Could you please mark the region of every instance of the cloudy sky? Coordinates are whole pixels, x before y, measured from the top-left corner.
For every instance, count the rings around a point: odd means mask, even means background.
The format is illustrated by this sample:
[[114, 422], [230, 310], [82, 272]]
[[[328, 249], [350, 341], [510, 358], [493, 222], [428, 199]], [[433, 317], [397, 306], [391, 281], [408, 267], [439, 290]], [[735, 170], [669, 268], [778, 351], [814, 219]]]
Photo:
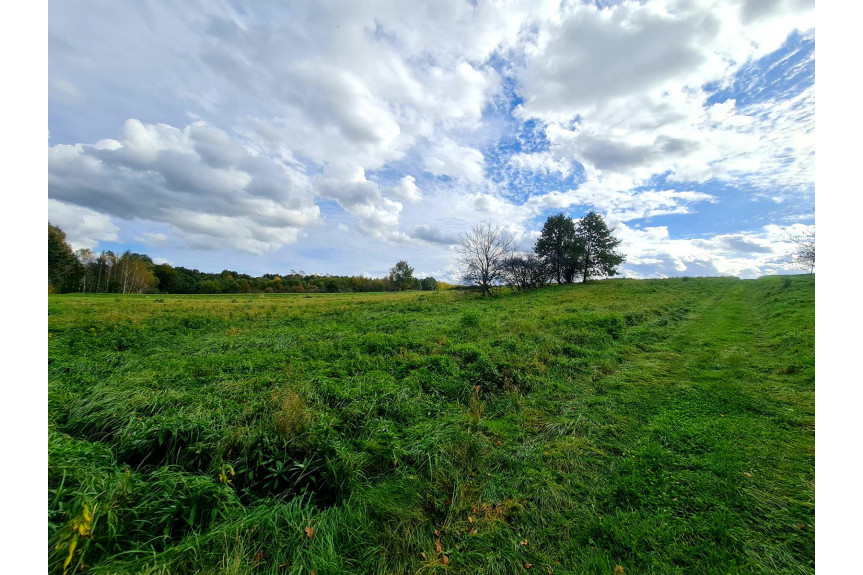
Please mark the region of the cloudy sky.
[[132, 2], [49, 2], [48, 220], [64, 229], [75, 248], [143, 251], [159, 261], [207, 271], [227, 269], [253, 274], [290, 272], [384, 275], [397, 260], [406, 259], [420, 275], [455, 280], [453, 245], [468, 227], [486, 219], [506, 227], [529, 250], [547, 217], [562, 211], [577, 219], [593, 209], [615, 227], [628, 261], [619, 269], [623, 276], [732, 275], [747, 277], [790, 272], [788, 236], [814, 227], [814, 97], [815, 55], [814, 2], [797, 0], [586, 2], [539, 1], [331, 2]]

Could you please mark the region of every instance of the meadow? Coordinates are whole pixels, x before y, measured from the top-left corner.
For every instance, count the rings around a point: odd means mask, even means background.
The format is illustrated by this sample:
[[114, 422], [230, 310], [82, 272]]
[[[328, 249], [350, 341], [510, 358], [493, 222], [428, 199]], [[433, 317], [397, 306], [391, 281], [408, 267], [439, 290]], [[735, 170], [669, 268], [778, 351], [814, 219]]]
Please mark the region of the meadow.
[[481, 298], [460, 291], [308, 295], [51, 295], [48, 312], [49, 433], [48, 506], [49, 572], [56, 573], [296, 574], [365, 573], [564, 574], [814, 573], [814, 275], [746, 279], [680, 278], [661, 280], [608, 280]]

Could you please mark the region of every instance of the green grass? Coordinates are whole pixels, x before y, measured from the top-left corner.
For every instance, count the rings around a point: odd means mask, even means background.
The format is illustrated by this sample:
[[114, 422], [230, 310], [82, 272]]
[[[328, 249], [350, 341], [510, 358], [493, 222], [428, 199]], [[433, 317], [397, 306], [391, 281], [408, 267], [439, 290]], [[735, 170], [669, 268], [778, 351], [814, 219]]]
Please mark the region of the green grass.
[[86, 573], [489, 573], [579, 573], [657, 573], [814, 573], [814, 275], [746, 281], [733, 279], [614, 280], [480, 299], [458, 293], [207, 296], [49, 296], [49, 559], [51, 572]]

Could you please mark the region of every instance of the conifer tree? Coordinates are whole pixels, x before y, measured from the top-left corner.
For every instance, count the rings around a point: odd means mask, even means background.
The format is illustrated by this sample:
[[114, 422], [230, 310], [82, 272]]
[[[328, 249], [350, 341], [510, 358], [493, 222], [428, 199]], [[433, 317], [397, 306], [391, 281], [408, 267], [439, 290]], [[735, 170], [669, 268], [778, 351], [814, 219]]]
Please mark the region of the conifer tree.
[[579, 267], [584, 282], [593, 277], [610, 277], [617, 273], [616, 267], [625, 261], [625, 256], [616, 252], [615, 249], [622, 241], [612, 236], [613, 229], [609, 229], [602, 216], [591, 211], [577, 222], [576, 235], [581, 253], [581, 259]]

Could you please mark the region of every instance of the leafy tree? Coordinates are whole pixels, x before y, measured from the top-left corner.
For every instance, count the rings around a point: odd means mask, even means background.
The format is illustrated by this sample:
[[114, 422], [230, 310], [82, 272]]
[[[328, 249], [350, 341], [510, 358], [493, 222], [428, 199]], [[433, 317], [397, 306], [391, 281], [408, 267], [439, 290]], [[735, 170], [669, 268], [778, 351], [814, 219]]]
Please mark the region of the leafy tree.
[[616, 266], [625, 261], [625, 256], [613, 251], [622, 241], [612, 236], [613, 228], [609, 229], [601, 215], [591, 212], [584, 217], [580, 219], [576, 227], [576, 233], [580, 255], [580, 262], [579, 269], [585, 282], [592, 277], [610, 277], [617, 273]]
[[74, 253], [76, 257], [83, 267], [84, 272], [82, 275], [80, 288], [82, 293], [92, 292], [96, 291], [96, 286], [98, 275], [98, 256], [89, 248], [81, 248]]
[[483, 296], [492, 294], [491, 287], [497, 285], [503, 280], [506, 262], [514, 252], [514, 241], [510, 235], [498, 226], [494, 226], [489, 222], [473, 226], [471, 231], [461, 236], [460, 246], [458, 247], [459, 261], [463, 271], [463, 281], [469, 285], [479, 287]]
[[432, 277], [428, 277], [421, 280], [421, 289], [424, 291], [438, 291], [438, 283], [436, 279]]
[[128, 250], [121, 255], [116, 264], [117, 270], [117, 275], [118, 291], [124, 294], [135, 293], [145, 293], [154, 292], [157, 281], [156, 277], [153, 272], [153, 263], [151, 258], [144, 254], [133, 253]]
[[170, 280], [168, 291], [172, 293], [190, 294], [199, 293], [200, 289], [200, 285], [203, 280], [203, 274], [195, 269], [189, 269], [179, 266], [174, 269], [176, 276]]
[[76, 290], [86, 270], [76, 257], [71, 247], [67, 242], [65, 233], [59, 228], [48, 223], [48, 273], [49, 289], [61, 293]]
[[170, 264], [164, 263], [153, 267], [153, 273], [157, 280], [157, 286], [162, 293], [179, 293], [177, 290], [177, 281], [178, 273]]
[[412, 289], [414, 284], [413, 272], [414, 268], [410, 267], [405, 260], [400, 261], [392, 268], [388, 277], [393, 283], [397, 290]]
[[581, 258], [581, 245], [577, 237], [575, 224], [570, 217], [560, 213], [547, 219], [544, 225], [540, 236], [534, 248], [534, 252], [544, 261], [552, 278], [560, 284], [567, 283], [572, 283], [577, 272], [579, 262]]
[[221, 293], [221, 287], [218, 281], [209, 279], [201, 282], [199, 289], [201, 294], [210, 294]]

